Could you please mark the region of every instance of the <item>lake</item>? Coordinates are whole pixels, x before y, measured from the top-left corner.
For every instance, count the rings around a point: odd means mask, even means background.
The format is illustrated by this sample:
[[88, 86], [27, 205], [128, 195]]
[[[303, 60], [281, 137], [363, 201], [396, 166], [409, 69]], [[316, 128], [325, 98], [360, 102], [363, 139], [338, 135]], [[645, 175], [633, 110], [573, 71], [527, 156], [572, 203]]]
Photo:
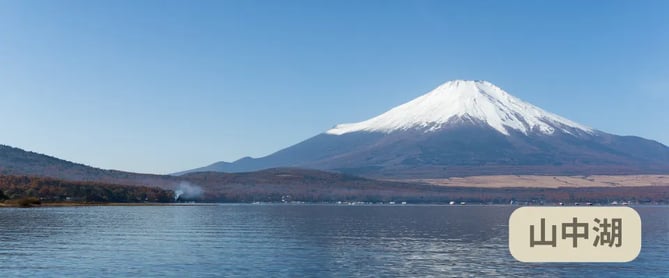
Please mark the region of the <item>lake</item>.
[[669, 207], [635, 206], [643, 221], [643, 246], [639, 257], [631, 263], [580, 264], [531, 264], [514, 261], [508, 250], [508, 219], [515, 206], [467, 206], [391, 205], [349, 206], [343, 205], [223, 204], [218, 205], [168, 206], [110, 206], [92, 207], [0, 208], [0, 276], [7, 277], [207, 277], [230, 276], [259, 277], [323, 277], [414, 276], [459, 277], [525, 276], [558, 277], [669, 277]]

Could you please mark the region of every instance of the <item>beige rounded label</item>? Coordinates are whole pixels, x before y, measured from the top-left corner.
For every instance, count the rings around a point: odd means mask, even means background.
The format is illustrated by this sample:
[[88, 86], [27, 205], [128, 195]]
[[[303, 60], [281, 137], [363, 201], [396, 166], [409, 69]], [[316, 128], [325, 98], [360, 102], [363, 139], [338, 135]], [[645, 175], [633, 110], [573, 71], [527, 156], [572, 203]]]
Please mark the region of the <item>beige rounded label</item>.
[[509, 249], [514, 258], [523, 262], [628, 262], [634, 260], [638, 255], [641, 249], [641, 219], [637, 212], [629, 207], [522, 207], [515, 210], [509, 218]]

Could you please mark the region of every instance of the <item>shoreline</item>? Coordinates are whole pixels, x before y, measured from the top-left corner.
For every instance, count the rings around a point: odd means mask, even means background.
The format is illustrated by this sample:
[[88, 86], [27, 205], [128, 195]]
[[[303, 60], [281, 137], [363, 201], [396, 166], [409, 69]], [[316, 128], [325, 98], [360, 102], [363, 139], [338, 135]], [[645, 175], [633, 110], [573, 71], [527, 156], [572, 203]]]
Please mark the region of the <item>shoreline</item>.
[[538, 205], [591, 206], [642, 205], [669, 205], [669, 185], [657, 186], [650, 186], [569, 187], [549, 188], [535, 187], [477, 187], [455, 186], [437, 186], [418, 188], [423, 191], [402, 191], [403, 188], [390, 188], [386, 191], [379, 191], [373, 195], [363, 190], [351, 192], [347, 195], [340, 192], [330, 192], [331, 196], [324, 198], [315, 198], [310, 195], [298, 195], [303, 191], [291, 192], [292, 187], [281, 191], [276, 189], [265, 192], [258, 192], [254, 195], [243, 195], [239, 198], [233, 199], [216, 198], [212, 196], [196, 202], [97, 202], [75, 201], [50, 201], [40, 200], [35, 197], [7, 200], [0, 202], [0, 207], [19, 207], [23, 208], [38, 207], [118, 206], [213, 206], [224, 204], [310, 204], [359, 205], [402, 205], [402, 203], [414, 205], [422, 204], [429, 205], [476, 205]]
[[81, 207], [104, 206], [195, 206], [212, 205], [215, 203], [155, 203], [151, 202], [143, 203], [124, 203], [112, 202], [108, 203], [98, 202], [93, 202], [89, 203], [85, 202], [47, 202], [39, 204], [22, 205], [17, 203], [8, 203], [0, 202], [0, 208], [29, 208], [52, 207]]
[[536, 203], [482, 203], [474, 202], [462, 204], [458, 203], [453, 204], [447, 203], [407, 203], [405, 204], [397, 203], [349, 202], [255, 202], [251, 203], [245, 202], [213, 202], [191, 203], [88, 203], [66, 202], [55, 202], [57, 203], [36, 204], [25, 206], [17, 204], [12, 204], [0, 203], [0, 209], [5, 208], [39, 208], [62, 207], [94, 207], [98, 206], [139, 207], [143, 207], [150, 206], [154, 207], [181, 206], [210, 206], [233, 205], [240, 205], [259, 206], [268, 205], [272, 206], [283, 205], [287, 206], [314, 205], [339, 206], [343, 207], [358, 206], [400, 207], [421, 206], [471, 207], [482, 206], [495, 206], [524, 207], [528, 206], [535, 207], [633, 207], [656, 206], [669, 206], [669, 203], [641, 203], [619, 204], [591, 203], [566, 203], [562, 204], [556, 203], [546, 203], [542, 204]]

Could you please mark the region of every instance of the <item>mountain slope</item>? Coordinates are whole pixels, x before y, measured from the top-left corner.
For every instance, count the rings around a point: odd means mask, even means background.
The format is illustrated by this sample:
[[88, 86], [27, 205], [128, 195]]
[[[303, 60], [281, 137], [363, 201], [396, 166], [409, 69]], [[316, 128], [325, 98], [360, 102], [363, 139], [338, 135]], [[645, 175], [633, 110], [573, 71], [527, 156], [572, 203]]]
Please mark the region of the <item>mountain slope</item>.
[[177, 184], [179, 179], [169, 176], [133, 173], [113, 170], [105, 170], [56, 158], [49, 156], [4, 145], [0, 145], [0, 175], [21, 175], [41, 177], [47, 177], [72, 181], [86, 181], [135, 185], [155, 186], [165, 188], [172, 188]]
[[432, 91], [409, 102], [396, 107], [376, 117], [357, 123], [339, 125], [321, 134], [262, 158], [244, 158], [232, 163], [221, 162], [186, 172], [209, 171], [241, 172], [277, 167], [299, 167], [339, 171], [374, 177], [393, 177], [408, 178], [498, 174], [542, 174], [563, 175], [669, 173], [669, 148], [657, 142], [633, 136], [618, 136], [593, 129], [546, 111], [517, 98], [488, 82], [459, 80], [445, 83]]
[[202, 187], [205, 192], [202, 200], [222, 202], [253, 202], [258, 201], [269, 202], [292, 201], [321, 202], [352, 201], [377, 202], [406, 201], [410, 203], [447, 203], [451, 201], [474, 203], [498, 203], [507, 204], [511, 201], [535, 203], [552, 202], [599, 202], [607, 204], [613, 200], [641, 200], [648, 203], [666, 203], [669, 198], [669, 192], [661, 176], [656, 179], [662, 185], [652, 186], [641, 183], [632, 187], [611, 185], [595, 187], [582, 187], [578, 186], [543, 188], [516, 187], [517, 179], [507, 177], [505, 186], [514, 187], [480, 187], [481, 184], [453, 181], [447, 186], [438, 186], [412, 181], [406, 182], [374, 180], [342, 174], [312, 170], [289, 168], [273, 168], [251, 173], [230, 173], [202, 172], [186, 174], [184, 178]]

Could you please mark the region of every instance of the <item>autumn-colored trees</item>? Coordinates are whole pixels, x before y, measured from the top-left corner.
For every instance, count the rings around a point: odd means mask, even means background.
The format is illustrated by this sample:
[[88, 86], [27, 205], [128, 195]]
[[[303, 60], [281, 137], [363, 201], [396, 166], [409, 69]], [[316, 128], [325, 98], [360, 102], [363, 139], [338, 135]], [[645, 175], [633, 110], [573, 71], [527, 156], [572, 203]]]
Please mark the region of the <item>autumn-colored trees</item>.
[[15, 199], [31, 197], [38, 198], [43, 201], [74, 201], [97, 202], [170, 202], [174, 200], [174, 192], [158, 188], [109, 184], [90, 182], [73, 182], [47, 178], [19, 176], [0, 176], [0, 200], [5, 199]]

